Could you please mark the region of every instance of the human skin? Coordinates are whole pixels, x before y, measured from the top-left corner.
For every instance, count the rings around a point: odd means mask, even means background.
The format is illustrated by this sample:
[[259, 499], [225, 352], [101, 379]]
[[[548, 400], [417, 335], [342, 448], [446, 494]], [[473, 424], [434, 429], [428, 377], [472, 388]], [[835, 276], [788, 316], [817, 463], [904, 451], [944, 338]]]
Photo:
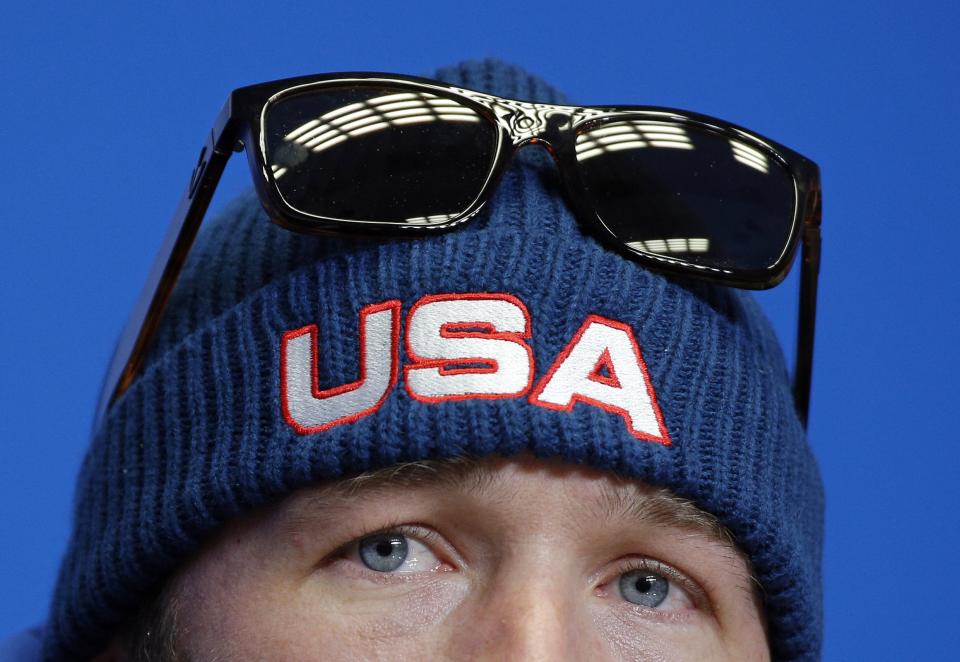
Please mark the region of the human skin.
[[340, 489], [321, 487], [300, 491], [279, 504], [234, 522], [183, 567], [172, 584], [176, 612], [178, 660], [229, 660], [484, 659], [497, 660], [769, 660], [769, 652], [761, 608], [742, 554], [698, 521], [674, 512], [660, 491], [595, 470], [525, 456], [516, 459], [488, 458], [451, 474], [443, 470], [414, 480], [376, 480]]

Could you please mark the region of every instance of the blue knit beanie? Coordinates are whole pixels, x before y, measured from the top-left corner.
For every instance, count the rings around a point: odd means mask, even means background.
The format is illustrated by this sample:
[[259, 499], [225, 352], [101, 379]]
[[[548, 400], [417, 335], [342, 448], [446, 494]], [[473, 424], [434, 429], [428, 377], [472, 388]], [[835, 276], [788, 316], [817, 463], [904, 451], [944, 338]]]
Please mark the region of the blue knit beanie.
[[[762, 587], [773, 655], [778, 660], [818, 660], [822, 636], [821, 554], [824, 504], [820, 475], [795, 411], [783, 355], [768, 323], [750, 296], [737, 290], [663, 277], [611, 252], [581, 230], [562, 201], [555, 166], [529, 148], [520, 153], [486, 210], [457, 231], [415, 240], [361, 240], [307, 237], [274, 226], [250, 193], [203, 227], [140, 377], [111, 408], [93, 439], [78, 478], [73, 531], [53, 600], [45, 644], [46, 659], [83, 659], [98, 651], [153, 590], [219, 526], [227, 520], [305, 486], [411, 460], [528, 452], [593, 466], [668, 488], [719, 518], [751, 560]], [[382, 398], [358, 414], [337, 419], [310, 411], [311, 395], [299, 396], [306, 409], [291, 412], [287, 366], [293, 340], [312, 329], [315, 388], [329, 388], [377, 376], [358, 374], [358, 350], [364, 343], [361, 311], [388, 313], [401, 368], [419, 361], [398, 323], [412, 316], [416, 302], [457, 301], [463, 293], [497, 303], [507, 313], [523, 311], [527, 321], [507, 335], [531, 352], [532, 380], [516, 397], [421, 398], [408, 375], [394, 366]], [[612, 374], [611, 355], [605, 354], [592, 377], [598, 388], [642, 377], [650, 417], [578, 396], [564, 399], [558, 374], [592, 329], [636, 351], [643, 375]], [[518, 68], [489, 59], [439, 70], [435, 77], [469, 88], [514, 98], [557, 104], [567, 102], [556, 90]]]

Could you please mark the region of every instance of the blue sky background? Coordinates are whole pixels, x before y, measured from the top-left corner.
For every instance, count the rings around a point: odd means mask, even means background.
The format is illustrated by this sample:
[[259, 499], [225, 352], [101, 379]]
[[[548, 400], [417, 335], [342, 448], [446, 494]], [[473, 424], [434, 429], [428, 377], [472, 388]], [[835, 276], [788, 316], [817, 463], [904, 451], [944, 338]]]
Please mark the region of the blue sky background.
[[[346, 70], [377, 70], [429, 75], [437, 66], [492, 55], [523, 65], [582, 103], [634, 103], [687, 108], [734, 121], [792, 147], [821, 164], [824, 184], [824, 249], [810, 435], [824, 474], [828, 497], [825, 567], [826, 660], [954, 659], [960, 640], [954, 592], [960, 584], [960, 491], [957, 432], [960, 307], [956, 254], [960, 236], [960, 195], [956, 158], [960, 150], [960, 51], [955, 43], [960, 11], [949, 2], [566, 3], [562, 2], [260, 3], [234, 2], [97, 3], [35, 2], [6, 7], [0, 27], [0, 194], [0, 638], [42, 619], [68, 533], [72, 484], [85, 446], [101, 375], [215, 114], [231, 88], [296, 74]], [[761, 295], [792, 354], [796, 282]], [[234, 159], [214, 207], [250, 183], [245, 161]]]

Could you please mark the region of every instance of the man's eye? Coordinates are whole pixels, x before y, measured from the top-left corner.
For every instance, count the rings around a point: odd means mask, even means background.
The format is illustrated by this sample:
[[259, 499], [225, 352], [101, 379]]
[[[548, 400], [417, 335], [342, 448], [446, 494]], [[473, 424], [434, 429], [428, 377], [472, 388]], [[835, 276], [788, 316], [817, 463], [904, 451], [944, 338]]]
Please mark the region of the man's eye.
[[357, 553], [362, 563], [371, 570], [384, 573], [409, 573], [436, 570], [442, 563], [421, 541], [398, 532], [385, 532], [368, 536], [360, 540], [357, 546]]
[[684, 590], [668, 577], [661, 573], [646, 569], [636, 569], [624, 573], [619, 577], [618, 586], [620, 594], [626, 601], [648, 609], [669, 610], [680, 610], [694, 607], [693, 602]]

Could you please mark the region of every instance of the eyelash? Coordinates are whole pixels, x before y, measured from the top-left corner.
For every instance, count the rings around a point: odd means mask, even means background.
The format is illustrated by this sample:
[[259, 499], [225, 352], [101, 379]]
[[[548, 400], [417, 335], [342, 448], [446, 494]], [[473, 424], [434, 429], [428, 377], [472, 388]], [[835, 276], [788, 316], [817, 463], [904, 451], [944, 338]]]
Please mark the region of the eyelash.
[[[422, 525], [405, 523], [398, 523], [380, 527], [374, 530], [365, 531], [351, 537], [349, 541], [339, 547], [322, 561], [320, 565], [326, 565], [331, 562], [340, 559], [346, 559], [351, 556], [358, 554], [358, 546], [363, 539], [380, 534], [395, 533], [417, 540], [427, 546], [437, 557], [441, 562], [450, 565], [449, 554], [446, 550], [447, 545], [438, 533]], [[376, 572], [368, 569], [364, 567], [366, 572]]]

